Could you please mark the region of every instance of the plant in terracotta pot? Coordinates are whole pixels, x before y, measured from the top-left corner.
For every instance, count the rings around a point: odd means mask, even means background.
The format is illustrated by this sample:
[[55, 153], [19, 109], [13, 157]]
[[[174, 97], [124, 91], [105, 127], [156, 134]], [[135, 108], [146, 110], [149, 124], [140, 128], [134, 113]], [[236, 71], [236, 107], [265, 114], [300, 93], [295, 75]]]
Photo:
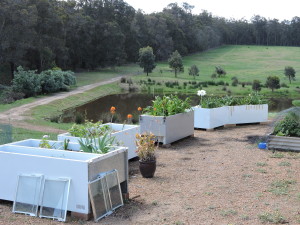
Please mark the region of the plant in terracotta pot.
[[152, 178], [154, 175], [156, 168], [156, 157], [155, 152], [157, 148], [157, 146], [155, 146], [155, 137], [156, 136], [151, 133], [146, 133], [142, 134], [137, 134], [136, 136], [137, 142], [136, 140], [137, 147], [137, 151], [136, 151], [139, 158], [139, 168], [141, 173], [144, 178]]

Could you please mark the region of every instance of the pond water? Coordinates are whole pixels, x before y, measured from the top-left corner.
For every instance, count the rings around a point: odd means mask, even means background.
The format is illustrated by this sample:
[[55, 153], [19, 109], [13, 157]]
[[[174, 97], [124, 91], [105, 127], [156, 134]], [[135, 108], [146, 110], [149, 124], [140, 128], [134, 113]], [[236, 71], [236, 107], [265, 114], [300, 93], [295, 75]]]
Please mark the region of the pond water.
[[[143, 108], [148, 106], [154, 98], [154, 96], [150, 94], [132, 93], [109, 95], [93, 101], [83, 105], [71, 110], [65, 112], [63, 118], [63, 122], [73, 122], [76, 120], [83, 121], [84, 119], [96, 121], [101, 120], [105, 122], [110, 122], [110, 121], [123, 123], [125, 121], [128, 114], [132, 114], [133, 118], [132, 122], [138, 122], [139, 113], [137, 109], [139, 107]], [[286, 109], [292, 107], [292, 99], [280, 98], [271, 98], [269, 105], [269, 112], [278, 112]], [[199, 104], [199, 96], [195, 95], [179, 95], [179, 97], [183, 99], [187, 97], [191, 98], [192, 105], [196, 105]], [[112, 106], [116, 107], [116, 113], [112, 119], [110, 112], [111, 105]]]

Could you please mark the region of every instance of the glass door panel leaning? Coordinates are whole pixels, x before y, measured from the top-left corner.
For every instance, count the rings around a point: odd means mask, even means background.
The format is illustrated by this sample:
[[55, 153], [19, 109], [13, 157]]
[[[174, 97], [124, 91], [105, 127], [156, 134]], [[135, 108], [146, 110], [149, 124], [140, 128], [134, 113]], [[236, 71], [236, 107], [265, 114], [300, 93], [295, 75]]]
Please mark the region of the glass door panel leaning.
[[109, 172], [105, 175], [107, 186], [109, 190], [110, 200], [111, 198], [111, 204], [112, 210], [114, 210], [119, 207], [124, 205], [123, 204], [122, 194], [121, 192], [119, 180], [118, 175], [117, 169]]
[[68, 204], [68, 200], [70, 185], [70, 179], [68, 178], [59, 178], [55, 179], [45, 179], [43, 187], [43, 194], [41, 204], [40, 213], [40, 217], [51, 218], [56, 219], [59, 221], [65, 221], [66, 219], [67, 208]]
[[42, 184], [43, 179], [43, 175], [37, 175], [33, 174], [29, 175], [22, 174], [18, 176], [17, 188], [16, 189], [15, 199], [13, 205], [13, 210], [11, 210], [15, 213], [22, 213], [33, 216], [37, 216], [38, 207], [40, 198], [40, 192]]

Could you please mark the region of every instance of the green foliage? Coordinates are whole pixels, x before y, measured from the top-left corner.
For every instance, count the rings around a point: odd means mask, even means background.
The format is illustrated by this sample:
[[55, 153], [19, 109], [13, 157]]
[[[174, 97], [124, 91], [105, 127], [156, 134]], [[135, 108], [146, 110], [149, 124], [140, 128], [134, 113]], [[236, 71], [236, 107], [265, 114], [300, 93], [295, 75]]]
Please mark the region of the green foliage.
[[266, 78], [268, 79], [267, 80], [265, 85], [272, 90], [273, 93], [274, 89], [279, 89], [280, 87], [280, 81], [279, 77], [275, 76], [270, 76]]
[[293, 100], [292, 102], [293, 106], [300, 107], [300, 100]]
[[72, 135], [70, 136], [80, 137], [95, 138], [101, 136], [107, 132], [112, 130], [111, 129], [108, 125], [103, 125], [101, 121], [99, 121], [95, 123], [89, 121], [85, 121], [85, 123], [83, 124], [73, 124], [73, 126], [67, 131]]
[[277, 211], [273, 213], [265, 213], [261, 214], [258, 216], [260, 220], [264, 223], [269, 223], [280, 224], [284, 224], [288, 223], [286, 219]]
[[177, 77], [177, 73], [180, 72], [184, 72], [184, 68], [181, 55], [180, 54], [177, 50], [176, 51], [172, 53], [172, 54], [168, 60], [169, 66], [170, 68], [174, 69], [175, 75], [175, 77]]
[[220, 66], [216, 66], [215, 68], [215, 72], [218, 76], [219, 77], [223, 77], [227, 74], [225, 70]]
[[46, 148], [51, 149], [51, 145], [49, 143], [48, 137], [49, 139], [48, 135], [44, 135], [39, 145], [40, 148]]
[[290, 184], [291, 186], [297, 182], [294, 180], [278, 180], [273, 182], [272, 182], [270, 186], [269, 192], [270, 192], [276, 195], [288, 195], [289, 191]]
[[155, 54], [154, 56], [152, 47], [148, 46], [144, 48], [140, 48], [139, 53], [139, 59], [138, 59], [140, 67], [142, 67], [143, 68], [145, 73], [147, 73], [147, 77], [149, 72], [150, 74], [155, 67], [156, 67], [155, 62]]
[[220, 97], [204, 97], [201, 106], [203, 108], [215, 108], [225, 106], [229, 106], [248, 105], [253, 105], [266, 104], [267, 102], [267, 100], [263, 98], [263, 96], [256, 93], [252, 93], [247, 96], [243, 97], [234, 97], [230, 96]]
[[196, 65], [192, 65], [189, 69], [189, 75], [193, 76], [195, 80], [195, 76], [199, 76], [199, 70], [197, 66]]
[[190, 101], [189, 97], [184, 100], [179, 99], [178, 96], [171, 95], [169, 96], [165, 96], [161, 97], [157, 96], [156, 95], [155, 100], [152, 101], [152, 106], [149, 106], [143, 110], [147, 114], [155, 116], [168, 116], [177, 114], [182, 113], [191, 108]]
[[108, 153], [111, 148], [112, 148], [114, 143], [115, 143], [115, 137], [112, 137], [110, 132], [107, 132], [106, 130], [106, 132], [102, 134], [102, 136], [97, 138], [93, 137], [80, 138], [80, 140], [78, 141], [80, 145], [80, 149], [85, 152], [89, 153], [102, 154]]
[[257, 92], [261, 91], [261, 81], [257, 80], [254, 80], [252, 84], [252, 89], [253, 91], [257, 91]]
[[76, 79], [73, 72], [69, 71], [53, 70], [46, 70], [48, 71], [44, 71], [39, 75], [41, 81], [42, 93], [52, 93], [60, 91], [64, 91], [69, 89], [69, 86], [75, 85], [76, 83]]
[[285, 136], [300, 137], [300, 117], [297, 113], [293, 112], [290, 112], [280, 121], [276, 123], [273, 134], [279, 136]]
[[289, 78], [290, 83], [291, 85], [291, 80], [295, 80], [295, 75], [296, 73], [294, 68], [290, 66], [286, 66], [285, 68], [284, 75], [288, 78]]
[[37, 95], [41, 90], [40, 79], [38, 75], [37, 76], [36, 71], [30, 70], [26, 71], [20, 66], [19, 66], [14, 74], [14, 78], [12, 84], [13, 82], [12, 88], [14, 92], [23, 93], [24, 93], [25, 97], [29, 97]]
[[0, 103], [7, 104], [8, 104], [12, 103], [16, 101], [24, 98], [25, 94], [21, 92], [15, 92], [12, 87], [7, 87], [7, 89], [6, 87], [0, 96]]

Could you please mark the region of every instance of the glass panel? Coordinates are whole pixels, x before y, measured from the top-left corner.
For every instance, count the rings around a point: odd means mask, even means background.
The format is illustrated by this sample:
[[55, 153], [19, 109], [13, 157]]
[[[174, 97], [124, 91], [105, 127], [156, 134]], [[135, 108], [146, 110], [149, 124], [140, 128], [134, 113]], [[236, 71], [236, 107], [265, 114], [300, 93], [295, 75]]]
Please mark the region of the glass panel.
[[45, 179], [44, 185], [43, 188], [43, 193], [40, 212], [40, 217], [43, 217], [56, 219], [60, 221], [65, 221], [66, 219], [67, 207], [68, 203], [68, 199], [70, 184], [70, 179], [66, 178], [60, 178], [56, 179]]
[[13, 212], [16, 213], [22, 213], [27, 214], [33, 216], [37, 216], [38, 207], [39, 203], [40, 193], [42, 183], [43, 175], [18, 175], [18, 180], [15, 198], [13, 206]]
[[123, 201], [120, 186], [118, 176], [118, 172], [116, 170], [109, 172], [106, 176], [106, 180], [109, 191], [112, 206], [112, 210], [113, 210], [123, 205]]
[[89, 183], [89, 192], [92, 208], [95, 221], [97, 221], [103, 217], [111, 213], [111, 205], [109, 199], [108, 189], [106, 184], [105, 177], [101, 177]]

